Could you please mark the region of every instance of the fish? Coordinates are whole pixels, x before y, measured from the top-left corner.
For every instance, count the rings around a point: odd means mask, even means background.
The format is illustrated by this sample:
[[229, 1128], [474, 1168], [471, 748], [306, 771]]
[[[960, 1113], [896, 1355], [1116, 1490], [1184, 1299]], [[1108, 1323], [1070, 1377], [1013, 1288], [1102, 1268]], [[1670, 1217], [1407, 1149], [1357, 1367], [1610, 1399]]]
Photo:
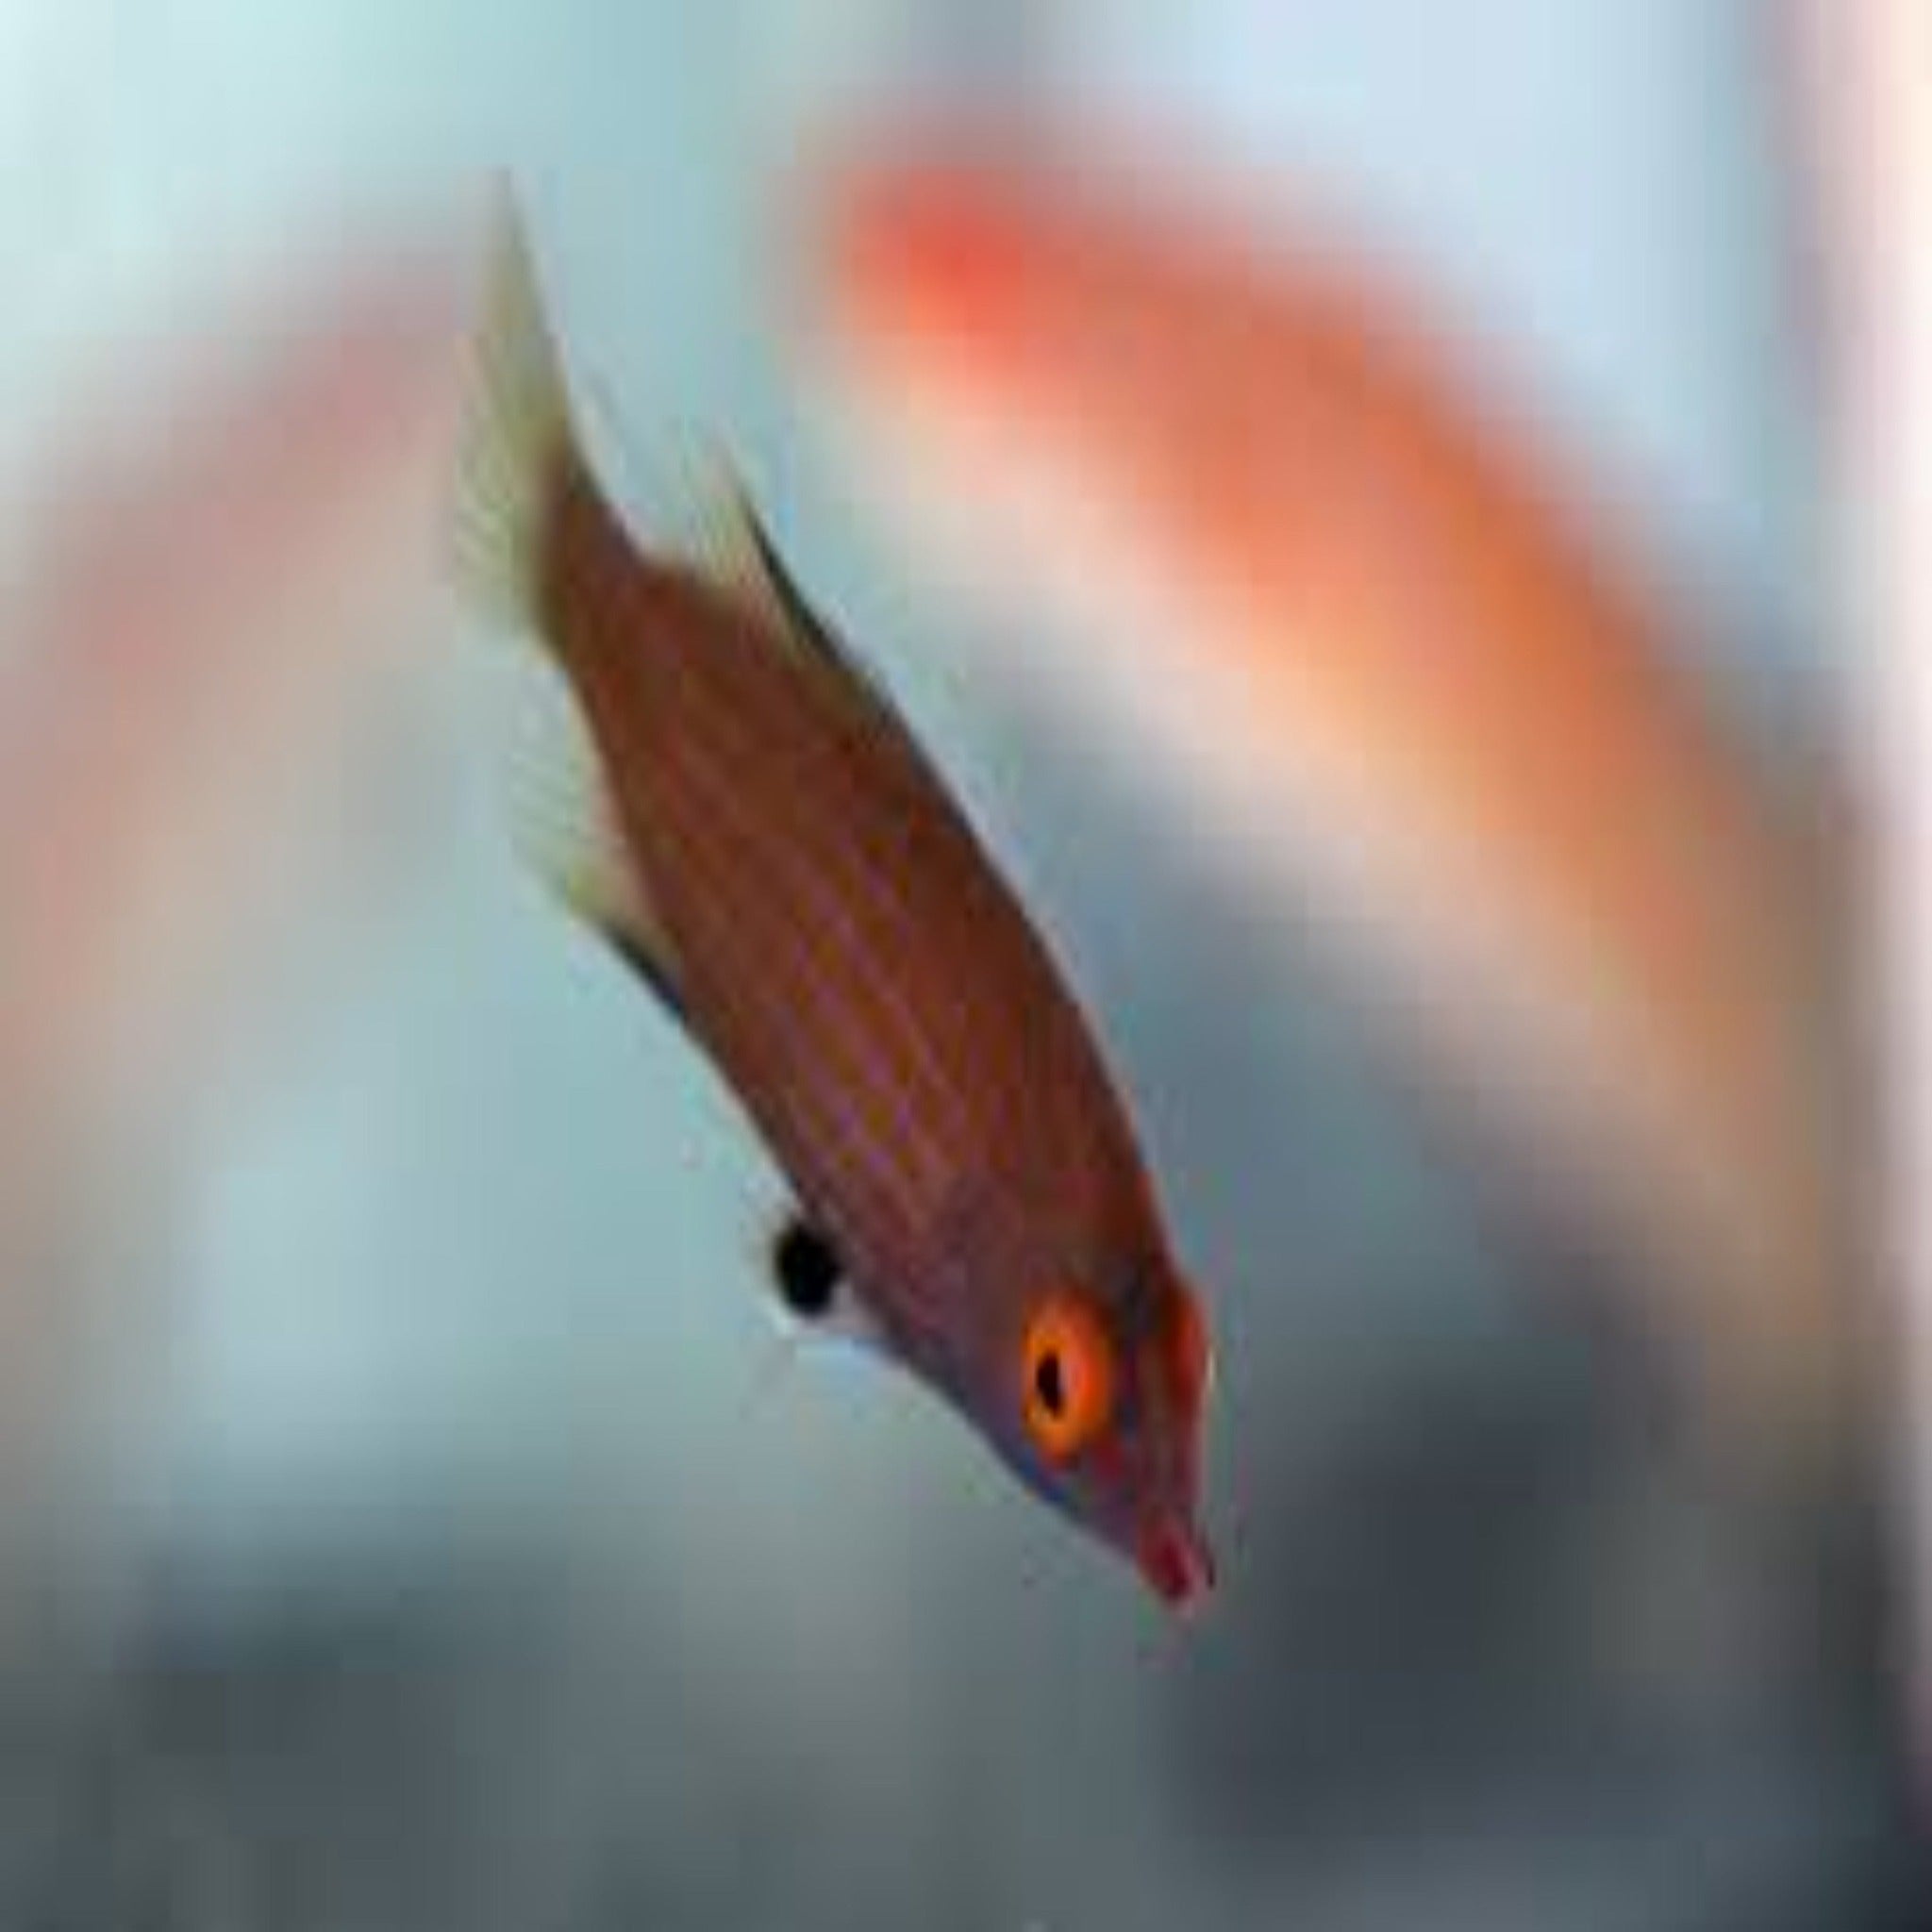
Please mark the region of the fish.
[[588, 460], [529, 249], [514, 214], [503, 214], [492, 248], [477, 334], [475, 390], [455, 491], [453, 573], [468, 608], [536, 646], [564, 701], [518, 756], [512, 805], [524, 844], [570, 911], [625, 960], [716, 1069], [796, 1195], [770, 1258], [777, 1303], [812, 1329], [858, 1341], [916, 1377], [968, 1422], [1027, 1489], [1134, 1565], [1161, 1601], [1181, 1610], [1209, 1594], [1215, 1568], [1201, 1521], [1201, 1438], [1210, 1367], [1206, 1315], [1174, 1252], [1123, 1097], [1061, 969], [898, 707], [806, 594], [732, 465], [720, 457], [689, 492], [690, 539], [654, 543], [635, 536]]
[[1853, 1174], [1860, 1144], [1828, 1017], [1842, 967], [1807, 819], [1833, 815], [1801, 785], [1788, 797], [1692, 668], [1694, 639], [1654, 585], [1583, 517], [1529, 419], [1486, 384], [1415, 293], [1333, 245], [1294, 246], [1270, 209], [1226, 214], [1184, 187], [913, 148], [855, 156], [811, 188], [801, 338], [855, 489], [905, 554], [977, 612], [997, 671], [1141, 773], [1300, 955], [1308, 934], [1420, 1098], [1453, 1119], [1484, 1185], [1503, 1172], [1526, 1223], [1609, 1259], [1613, 1324], [1665, 1373], [1682, 1416], [1720, 1457], [1768, 1472], [1838, 1461], [1867, 1409]]
[[438, 230], [376, 240], [219, 303], [166, 341], [131, 344], [121, 358], [118, 403], [33, 454], [30, 498], [15, 525], [0, 613], [0, 891], [8, 940], [0, 954], [0, 1071], [25, 1124], [86, 1141], [129, 1119], [170, 1120], [286, 919], [316, 883], [306, 866], [356, 793], [380, 719], [415, 676], [421, 652], [408, 648], [437, 608], [437, 496], [459, 419], [464, 320], [461, 250]]
[[0, 1518], [11, 1518], [14, 1476], [41, 1463], [35, 1445], [55, 1435], [91, 1455], [101, 1439], [95, 1404], [125, 1417], [130, 1388], [101, 1389], [136, 1360], [146, 1387], [170, 1243], [221, 1103], [294, 1032], [291, 981], [340, 942], [368, 902], [372, 784], [398, 757], [390, 724], [424, 678], [422, 638], [439, 621], [441, 494], [461, 418], [470, 267], [459, 228], [412, 217], [210, 289], [185, 273], [169, 326], [117, 342], [111, 379], [88, 383], [16, 441], [0, 608], [0, 1324], [7, 1339], [0, 1385]]

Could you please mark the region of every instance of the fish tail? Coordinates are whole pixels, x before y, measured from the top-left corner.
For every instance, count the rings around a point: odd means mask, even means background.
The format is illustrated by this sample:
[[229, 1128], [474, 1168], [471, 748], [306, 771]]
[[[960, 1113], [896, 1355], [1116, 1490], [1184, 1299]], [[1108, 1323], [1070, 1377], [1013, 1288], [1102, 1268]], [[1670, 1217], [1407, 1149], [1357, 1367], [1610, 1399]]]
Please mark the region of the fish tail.
[[505, 192], [493, 216], [479, 322], [473, 341], [473, 386], [460, 442], [452, 517], [451, 561], [457, 595], [470, 612], [539, 646], [514, 666], [516, 702], [504, 746], [506, 802], [518, 848], [562, 902], [608, 940], [675, 1013], [680, 1010], [675, 964], [643, 881], [629, 858], [598, 747], [558, 654], [547, 598], [559, 515], [567, 487], [588, 472], [577, 442], [559, 353], [545, 312], [530, 251], [510, 197]]
[[506, 193], [493, 218], [479, 322], [474, 344], [475, 374], [460, 444], [453, 519], [453, 563], [458, 594], [475, 613], [546, 645], [544, 587], [556, 513], [563, 487], [579, 460], [560, 358], [548, 323], [532, 258], [514, 204]]

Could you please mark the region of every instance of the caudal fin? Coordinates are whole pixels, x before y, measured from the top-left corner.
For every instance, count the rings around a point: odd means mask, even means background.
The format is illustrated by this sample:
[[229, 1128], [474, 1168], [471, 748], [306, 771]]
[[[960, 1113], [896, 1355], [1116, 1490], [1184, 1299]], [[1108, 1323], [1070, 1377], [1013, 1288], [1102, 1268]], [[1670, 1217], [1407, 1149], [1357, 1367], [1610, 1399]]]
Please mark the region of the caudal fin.
[[580, 462], [559, 355], [547, 322], [531, 256], [512, 204], [505, 196], [495, 219], [474, 348], [473, 388], [462, 437], [453, 514], [453, 565], [458, 597], [475, 613], [538, 645], [549, 663], [531, 657], [518, 667], [518, 699], [504, 751], [506, 801], [518, 846], [541, 878], [574, 913], [606, 937], [676, 1013], [680, 1005], [675, 962], [642, 879], [625, 846], [618, 811], [593, 739], [546, 632], [543, 586], [558, 493]]
[[493, 623], [541, 638], [540, 599], [546, 543], [558, 491], [576, 456], [560, 359], [547, 322], [531, 256], [513, 205], [506, 196], [494, 220], [474, 352], [474, 387], [462, 436], [453, 517], [453, 558], [458, 591], [464, 603]]

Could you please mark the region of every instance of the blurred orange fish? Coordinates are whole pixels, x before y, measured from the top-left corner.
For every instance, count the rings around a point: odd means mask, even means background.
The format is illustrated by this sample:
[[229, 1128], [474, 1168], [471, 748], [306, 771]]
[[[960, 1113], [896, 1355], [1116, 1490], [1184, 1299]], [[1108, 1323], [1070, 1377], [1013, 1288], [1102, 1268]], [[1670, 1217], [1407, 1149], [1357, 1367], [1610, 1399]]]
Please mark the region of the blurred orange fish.
[[1327, 257], [1272, 258], [1155, 197], [949, 163], [889, 160], [838, 181], [813, 289], [840, 393], [883, 511], [968, 591], [1060, 619], [1059, 647], [1017, 665], [1085, 726], [1108, 707], [1203, 816], [1275, 884], [1269, 898], [1331, 924], [1353, 983], [1382, 999], [1434, 1073], [1481, 1100], [1527, 1174], [1624, 1260], [1658, 1334], [1690, 1343], [1706, 1389], [1749, 1441], [1818, 1444], [1842, 1422], [1852, 1366], [1822, 1018], [1824, 980], [1808, 882], [1763, 780], [1693, 690], [1665, 621], [1593, 552], [1544, 486], [1524, 441], [1472, 405], [1464, 382], [1388, 305]]
[[528, 762], [525, 802], [563, 895], [637, 967], [718, 1066], [795, 1188], [799, 1208], [774, 1250], [777, 1286], [793, 1315], [866, 1338], [955, 1405], [1032, 1490], [1134, 1560], [1159, 1596], [1178, 1607], [1204, 1595], [1213, 1574], [1197, 1519], [1198, 1448], [1208, 1362], [1203, 1321], [1172, 1255], [1124, 1107], [1057, 966], [906, 724], [810, 607], [735, 484], [708, 505], [704, 539], [689, 558], [637, 542], [591, 472], [573, 433], [559, 370], [522, 245], [509, 238], [500, 254], [458, 506], [458, 565], [480, 606], [544, 644], [568, 689], [559, 734]]
[[149, 416], [47, 468], [6, 609], [8, 675], [0, 681], [0, 1062], [10, 1096], [27, 1096], [37, 1130], [103, 1131], [127, 1112], [161, 1106], [259, 962], [282, 876], [327, 808], [354, 795], [357, 746], [436, 610], [439, 498], [459, 417], [465, 339], [461, 256], [457, 250], [371, 252], [230, 313], [206, 334], [139, 362]]
[[149, 1287], [185, 1145], [244, 1038], [236, 1008], [261, 1022], [268, 985], [334, 930], [347, 842], [386, 724], [423, 663], [422, 634], [438, 618], [440, 519], [465, 367], [467, 272], [460, 250], [358, 253], [208, 317], [203, 329], [123, 352], [112, 399], [52, 450], [31, 451], [31, 492], [8, 530], [9, 570], [0, 614], [0, 1534], [11, 1534], [45, 1450], [92, 1456], [140, 1391], [117, 1370], [150, 1365], [156, 1305], [125, 1292]]

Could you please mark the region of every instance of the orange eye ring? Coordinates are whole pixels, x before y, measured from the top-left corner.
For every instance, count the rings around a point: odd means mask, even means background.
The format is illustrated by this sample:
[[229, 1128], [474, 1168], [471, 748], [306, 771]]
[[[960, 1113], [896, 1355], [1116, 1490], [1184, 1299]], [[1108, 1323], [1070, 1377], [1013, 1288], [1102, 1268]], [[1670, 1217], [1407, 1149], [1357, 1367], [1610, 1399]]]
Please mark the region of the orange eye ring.
[[1071, 1294], [1054, 1294], [1041, 1303], [1027, 1324], [1023, 1350], [1023, 1397], [1025, 1424], [1037, 1446], [1051, 1459], [1061, 1462], [1078, 1454], [1108, 1426], [1113, 1412], [1116, 1378], [1115, 1351], [1097, 1315], [1084, 1301]]

